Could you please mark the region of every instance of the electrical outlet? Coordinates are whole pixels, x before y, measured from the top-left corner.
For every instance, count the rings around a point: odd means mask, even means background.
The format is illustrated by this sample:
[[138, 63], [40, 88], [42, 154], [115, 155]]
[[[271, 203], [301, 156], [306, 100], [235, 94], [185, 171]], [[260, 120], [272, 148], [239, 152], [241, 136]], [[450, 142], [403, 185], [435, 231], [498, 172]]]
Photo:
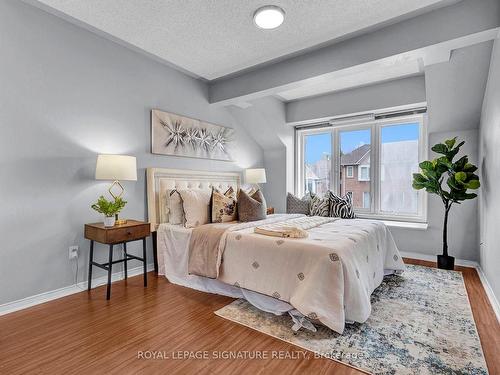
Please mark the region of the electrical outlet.
[[79, 247], [77, 246], [70, 246], [69, 249], [69, 259], [77, 258], [78, 256]]

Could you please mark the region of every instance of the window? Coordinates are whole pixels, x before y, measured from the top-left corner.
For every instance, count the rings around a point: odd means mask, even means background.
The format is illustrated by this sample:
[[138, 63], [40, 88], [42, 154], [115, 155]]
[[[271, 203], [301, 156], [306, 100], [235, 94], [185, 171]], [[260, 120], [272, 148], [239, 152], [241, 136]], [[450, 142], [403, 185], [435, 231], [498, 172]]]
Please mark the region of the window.
[[387, 119], [378, 119], [339, 126], [326, 125], [315, 129], [297, 129], [297, 194], [301, 195], [308, 191], [323, 195], [328, 189], [339, 195], [344, 195], [348, 192], [353, 192], [353, 205], [358, 216], [362, 217], [412, 221], [426, 221], [425, 194], [412, 188], [412, 174], [418, 171], [418, 163], [425, 158], [424, 115], [413, 115]]
[[370, 193], [368, 192], [363, 192], [363, 208], [367, 209], [370, 208]]
[[359, 167], [359, 172], [358, 181], [370, 181], [370, 166], [368, 165], [362, 165], [360, 166]]
[[418, 215], [418, 191], [411, 188], [412, 182], [412, 174], [418, 172], [419, 156], [419, 123], [403, 124], [389, 125], [381, 127], [381, 142], [380, 159], [381, 173], [380, 193], [381, 197], [380, 204], [380, 211], [393, 214], [401, 214]]
[[332, 136], [330, 132], [312, 132], [304, 134], [303, 139], [303, 176], [302, 180], [304, 184], [304, 192], [310, 192], [322, 195], [330, 189], [331, 185], [331, 174]]
[[[345, 195], [346, 190], [353, 192], [353, 207], [356, 209], [364, 209], [363, 200], [363, 193], [372, 191], [369, 181], [369, 169], [365, 167], [370, 164], [371, 146], [371, 132], [370, 128], [359, 128], [354, 128], [342, 129], [339, 131], [340, 161], [340, 191], [341, 195]], [[347, 166], [346, 173], [346, 177], [352, 177], [356, 176], [356, 178], [348, 178], [346, 179], [342, 178], [344, 166]], [[364, 174], [368, 173], [363, 180], [361, 177], [362, 172]], [[351, 176], [349, 176], [349, 166], [352, 170]]]

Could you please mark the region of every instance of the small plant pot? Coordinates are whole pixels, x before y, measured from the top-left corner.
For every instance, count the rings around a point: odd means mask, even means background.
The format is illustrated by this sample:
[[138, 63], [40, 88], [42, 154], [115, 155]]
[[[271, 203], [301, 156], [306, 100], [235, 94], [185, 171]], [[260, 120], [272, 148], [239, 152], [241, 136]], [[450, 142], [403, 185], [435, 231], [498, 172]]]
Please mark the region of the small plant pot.
[[104, 218], [104, 226], [107, 227], [113, 227], [115, 224], [116, 220], [115, 216], [107, 217], [106, 215]]
[[441, 269], [450, 270], [454, 270], [454, 264], [455, 258], [451, 256], [437, 255], [437, 260], [438, 268]]

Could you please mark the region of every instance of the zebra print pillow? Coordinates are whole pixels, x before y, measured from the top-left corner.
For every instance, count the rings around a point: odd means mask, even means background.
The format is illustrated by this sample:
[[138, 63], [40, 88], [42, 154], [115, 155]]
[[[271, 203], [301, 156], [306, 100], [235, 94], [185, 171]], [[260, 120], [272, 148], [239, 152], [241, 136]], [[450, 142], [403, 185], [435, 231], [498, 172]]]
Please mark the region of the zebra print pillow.
[[317, 195], [316, 195], [312, 198], [310, 206], [310, 216], [322, 216], [327, 217], [329, 216], [330, 202], [328, 196], [323, 198], [321, 198]]
[[329, 190], [328, 195], [330, 203], [330, 207], [329, 216], [332, 217], [338, 217], [346, 219], [352, 219], [356, 217], [353, 209], [352, 198], [352, 193], [348, 192], [345, 196], [341, 197], [338, 196]]

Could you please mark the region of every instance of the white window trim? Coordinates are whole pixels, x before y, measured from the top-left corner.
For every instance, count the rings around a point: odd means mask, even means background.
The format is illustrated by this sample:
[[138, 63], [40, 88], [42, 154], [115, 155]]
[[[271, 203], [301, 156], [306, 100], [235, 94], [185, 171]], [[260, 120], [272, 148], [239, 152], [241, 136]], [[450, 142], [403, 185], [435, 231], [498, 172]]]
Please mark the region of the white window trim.
[[[346, 177], [349, 178], [353, 178], [354, 176], [354, 166], [350, 165], [347, 165], [346, 168]], [[350, 174], [349, 172], [350, 170]]]
[[310, 129], [297, 129], [296, 133], [295, 164], [295, 193], [301, 197], [304, 193], [304, 168], [303, 164], [304, 144], [303, 140], [305, 135], [316, 134], [331, 132], [332, 138], [332, 172], [330, 176], [330, 188], [339, 195], [340, 179], [340, 131], [350, 130], [371, 129], [371, 144], [377, 146], [371, 148], [370, 161], [370, 195], [371, 209], [356, 209], [357, 216], [361, 218], [412, 223], [427, 223], [427, 194], [419, 190], [419, 213], [416, 215], [380, 213], [380, 181], [379, 179], [381, 166], [379, 162], [380, 158], [380, 150], [379, 143], [382, 127], [399, 124], [412, 121], [420, 123], [419, 146], [419, 162], [427, 158], [427, 114], [418, 114], [387, 119], [368, 121], [362, 123], [345, 125], [331, 126], [325, 125], [325, 127]]

